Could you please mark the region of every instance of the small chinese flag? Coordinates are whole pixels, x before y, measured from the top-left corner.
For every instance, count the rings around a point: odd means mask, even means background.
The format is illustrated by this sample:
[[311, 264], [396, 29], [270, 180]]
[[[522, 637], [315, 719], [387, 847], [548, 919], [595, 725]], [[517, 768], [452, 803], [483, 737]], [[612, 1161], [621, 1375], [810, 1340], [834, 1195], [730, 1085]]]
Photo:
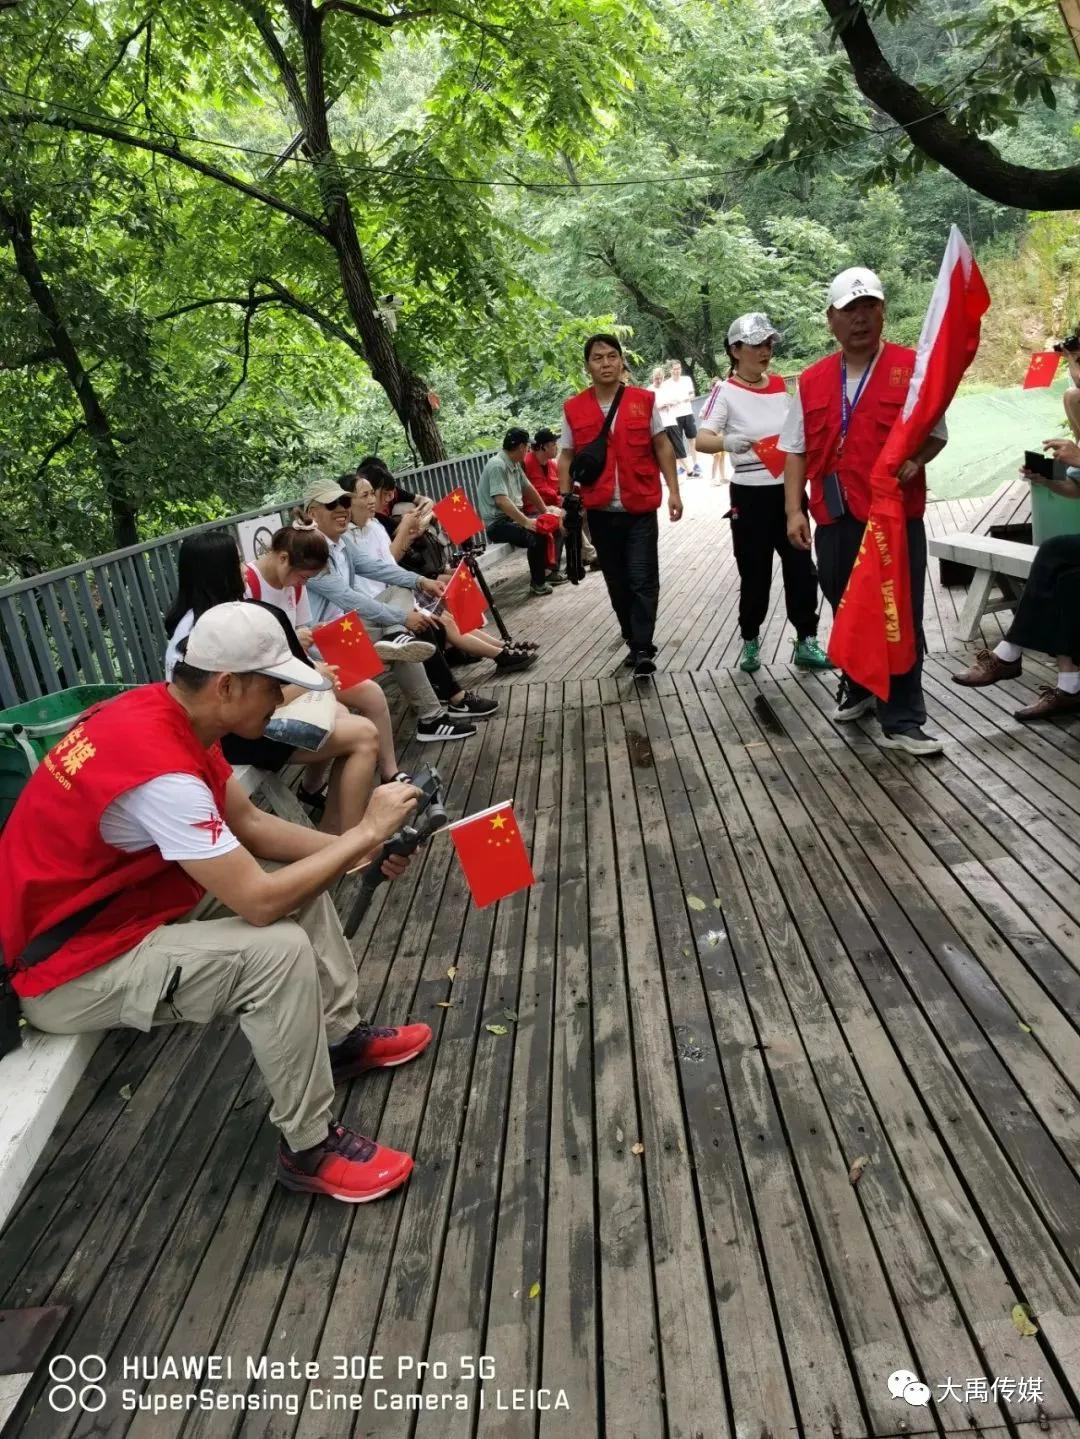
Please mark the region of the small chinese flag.
[[448, 828], [475, 904], [481, 908], [532, 885], [535, 881], [528, 854], [510, 802], [506, 802], [459, 821]]
[[460, 562], [448, 583], [442, 597], [444, 607], [451, 615], [462, 633], [468, 633], [480, 627], [484, 623], [486, 604], [482, 591], [465, 563]]
[[1049, 387], [1053, 383], [1061, 356], [1053, 351], [1033, 353], [1022, 387], [1024, 390]]
[[385, 668], [358, 615], [353, 611], [334, 621], [314, 628], [312, 632], [314, 642], [326, 663], [338, 667], [337, 683], [344, 690], [380, 674]]
[[752, 443], [751, 447], [763, 464], [774, 477], [780, 477], [784, 472], [786, 453], [778, 448], [779, 435], [773, 435]]
[[458, 487], [433, 506], [433, 512], [453, 544], [459, 544], [484, 530], [484, 525], [462, 488]]

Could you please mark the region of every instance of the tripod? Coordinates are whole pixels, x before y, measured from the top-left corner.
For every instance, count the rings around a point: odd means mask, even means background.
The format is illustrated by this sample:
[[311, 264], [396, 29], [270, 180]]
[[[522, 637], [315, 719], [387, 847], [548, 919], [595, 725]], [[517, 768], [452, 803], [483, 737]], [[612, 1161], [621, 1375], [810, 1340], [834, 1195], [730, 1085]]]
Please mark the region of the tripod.
[[481, 591], [503, 640], [508, 645], [512, 643], [512, 637], [495, 603], [489, 587], [480, 568], [474, 546], [474, 538], [464, 540], [461, 546], [462, 559]]

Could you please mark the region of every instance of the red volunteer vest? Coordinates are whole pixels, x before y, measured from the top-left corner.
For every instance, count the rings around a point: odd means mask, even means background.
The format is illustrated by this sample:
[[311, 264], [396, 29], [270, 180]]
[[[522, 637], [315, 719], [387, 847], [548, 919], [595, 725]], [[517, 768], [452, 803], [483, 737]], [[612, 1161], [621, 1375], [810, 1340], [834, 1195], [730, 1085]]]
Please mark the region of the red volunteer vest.
[[0, 907], [0, 950], [9, 969], [33, 938], [97, 899], [110, 898], [103, 911], [44, 962], [11, 975], [17, 993], [33, 998], [92, 970], [132, 948], [157, 927], [189, 911], [205, 892], [177, 863], [165, 860], [156, 847], [131, 855], [106, 844], [98, 829], [107, 805], [134, 787], [166, 773], [188, 773], [207, 782], [217, 811], [207, 813], [207, 825], [220, 823], [231, 769], [216, 744], [209, 751], [200, 744], [182, 707], [169, 695], [166, 684], [155, 684], [124, 694], [94, 710], [50, 751], [22, 792], [0, 836], [0, 872], [6, 877]]
[[[841, 356], [839, 350], [806, 369], [798, 381], [804, 414], [805, 444], [810, 513], [819, 526], [831, 523], [823, 493], [823, 477], [835, 469], [839, 476], [848, 510], [859, 521], [867, 518], [871, 501], [870, 475], [888, 434], [903, 405], [914, 366], [916, 352], [906, 347], [886, 342], [851, 417], [841, 457], [836, 459], [841, 434]], [[925, 472], [901, 490], [907, 518], [922, 518], [926, 501]]]
[[524, 470], [527, 477], [546, 504], [557, 505], [561, 502], [558, 481], [557, 462], [553, 460], [542, 462], [534, 451], [530, 449], [526, 454], [524, 461]]
[[[596, 484], [581, 490], [582, 499], [586, 508], [601, 508], [611, 503], [617, 474], [621, 504], [628, 513], [642, 513], [658, 509], [662, 498], [660, 468], [653, 450], [651, 427], [655, 396], [652, 391], [634, 386], [627, 386], [607, 441], [607, 458], [605, 468]], [[564, 414], [572, 436], [572, 449], [579, 450], [599, 435], [605, 417], [590, 386], [564, 403]]]

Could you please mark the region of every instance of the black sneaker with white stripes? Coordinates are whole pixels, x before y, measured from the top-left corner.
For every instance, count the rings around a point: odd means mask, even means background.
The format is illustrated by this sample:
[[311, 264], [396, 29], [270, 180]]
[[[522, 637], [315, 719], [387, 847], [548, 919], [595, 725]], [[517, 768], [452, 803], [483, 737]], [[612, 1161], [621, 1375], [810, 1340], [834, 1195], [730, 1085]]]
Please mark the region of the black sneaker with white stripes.
[[448, 701], [448, 714], [452, 720], [470, 720], [489, 717], [498, 711], [499, 705], [498, 700], [486, 698], [465, 690], [459, 698]]
[[429, 719], [418, 720], [415, 738], [418, 742], [445, 742], [466, 739], [476, 734], [477, 730], [474, 724], [454, 720], [448, 713], [444, 713]]

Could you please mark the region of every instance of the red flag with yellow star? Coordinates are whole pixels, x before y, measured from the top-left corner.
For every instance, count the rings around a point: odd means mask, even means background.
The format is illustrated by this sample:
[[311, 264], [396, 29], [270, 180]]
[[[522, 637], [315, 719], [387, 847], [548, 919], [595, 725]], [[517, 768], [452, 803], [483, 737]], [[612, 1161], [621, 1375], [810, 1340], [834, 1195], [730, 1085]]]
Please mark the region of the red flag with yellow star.
[[459, 544], [484, 530], [484, 524], [469, 500], [463, 488], [458, 487], [433, 506], [433, 512], [453, 544]]
[[1061, 356], [1054, 351], [1033, 353], [1022, 384], [1023, 389], [1045, 388], [1051, 386], [1054, 381], [1060, 362]]
[[381, 673], [385, 668], [358, 615], [353, 611], [334, 621], [314, 628], [312, 632], [314, 642], [326, 663], [337, 667], [337, 683], [343, 691]]
[[528, 854], [510, 802], [505, 802], [450, 825], [449, 831], [475, 904], [481, 908], [532, 885], [535, 881]]
[[462, 634], [468, 633], [478, 628], [485, 622], [486, 604], [482, 591], [467, 566], [461, 561], [447, 584], [442, 599], [444, 607], [448, 610]]

